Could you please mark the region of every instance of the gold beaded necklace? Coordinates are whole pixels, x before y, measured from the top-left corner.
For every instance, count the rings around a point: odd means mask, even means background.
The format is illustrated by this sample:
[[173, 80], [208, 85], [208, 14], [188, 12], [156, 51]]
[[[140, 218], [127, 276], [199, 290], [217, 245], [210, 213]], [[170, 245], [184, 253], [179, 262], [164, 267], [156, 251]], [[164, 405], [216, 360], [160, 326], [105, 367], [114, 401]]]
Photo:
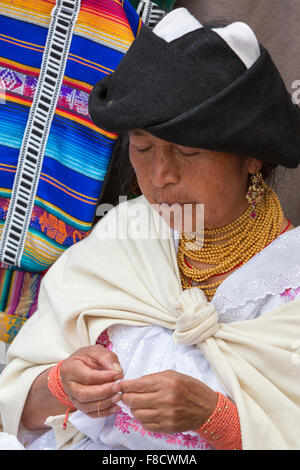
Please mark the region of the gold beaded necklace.
[[[256, 217], [251, 219], [252, 205], [238, 218], [228, 225], [214, 229], [205, 229], [192, 239], [189, 234], [182, 233], [179, 243], [177, 255], [177, 259], [183, 290], [196, 286], [203, 290], [209, 301], [213, 298], [217, 288], [223, 281], [219, 280], [211, 284], [207, 284], [207, 280], [214, 276], [227, 273], [236, 267], [244, 264], [267, 245], [273, 241], [280, 233], [283, 221], [283, 213], [280, 202], [274, 191], [263, 181], [264, 193], [256, 209]], [[194, 268], [186, 258], [213, 266], [205, 269]], [[188, 245], [193, 242], [193, 249]], [[201, 247], [197, 250], [197, 244]]]

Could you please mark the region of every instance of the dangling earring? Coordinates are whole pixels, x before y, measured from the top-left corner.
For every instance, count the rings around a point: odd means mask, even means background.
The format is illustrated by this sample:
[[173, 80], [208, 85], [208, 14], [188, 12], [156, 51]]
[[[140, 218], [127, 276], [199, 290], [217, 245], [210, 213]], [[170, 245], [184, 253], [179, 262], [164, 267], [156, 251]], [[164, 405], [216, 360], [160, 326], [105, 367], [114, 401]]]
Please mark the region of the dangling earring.
[[264, 183], [262, 175], [260, 171], [251, 176], [251, 183], [253, 183], [249, 186], [248, 191], [246, 195], [246, 198], [248, 201], [252, 206], [252, 211], [250, 215], [251, 219], [255, 219], [256, 215], [255, 209], [257, 204], [261, 199], [264, 193], [265, 189], [263, 183]]

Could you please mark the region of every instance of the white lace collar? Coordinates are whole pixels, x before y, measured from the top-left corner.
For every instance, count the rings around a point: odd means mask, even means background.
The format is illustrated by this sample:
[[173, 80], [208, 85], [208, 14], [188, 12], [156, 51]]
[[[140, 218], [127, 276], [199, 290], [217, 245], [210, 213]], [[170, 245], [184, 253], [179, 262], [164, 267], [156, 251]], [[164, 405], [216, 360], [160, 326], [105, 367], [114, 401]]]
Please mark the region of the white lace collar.
[[[226, 278], [217, 289], [212, 301], [221, 316], [229, 309], [235, 309], [244, 305], [248, 302], [256, 302], [270, 294], [274, 295], [283, 293], [286, 289], [290, 288], [294, 289], [300, 286], [300, 226], [281, 235], [259, 253], [254, 256], [246, 263]], [[175, 231], [173, 234], [176, 251], [178, 247], [179, 233]]]

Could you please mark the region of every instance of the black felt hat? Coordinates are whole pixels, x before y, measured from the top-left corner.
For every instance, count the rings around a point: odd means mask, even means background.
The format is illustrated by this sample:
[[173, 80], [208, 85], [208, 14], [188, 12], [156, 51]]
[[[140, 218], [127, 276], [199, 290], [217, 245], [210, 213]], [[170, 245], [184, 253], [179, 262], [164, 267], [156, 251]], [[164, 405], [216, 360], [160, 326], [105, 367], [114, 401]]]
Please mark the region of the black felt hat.
[[292, 100], [279, 73], [268, 52], [257, 40], [251, 28], [244, 23], [236, 22], [223, 28], [204, 28], [185, 8], [180, 8], [165, 16], [153, 31], [144, 26], [115, 71], [94, 86], [89, 99], [89, 112], [94, 123], [99, 127], [108, 131], [118, 133], [135, 129], [142, 129], [161, 139], [180, 145], [238, 154], [293, 168], [300, 163], [300, 109]]

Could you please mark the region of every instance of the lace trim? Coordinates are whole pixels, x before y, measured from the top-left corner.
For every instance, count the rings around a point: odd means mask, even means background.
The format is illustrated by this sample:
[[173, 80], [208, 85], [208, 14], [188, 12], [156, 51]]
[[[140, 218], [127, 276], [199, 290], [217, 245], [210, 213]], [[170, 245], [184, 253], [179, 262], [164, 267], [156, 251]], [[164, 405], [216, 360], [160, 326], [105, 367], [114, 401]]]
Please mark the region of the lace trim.
[[[231, 275], [226, 278], [218, 288], [212, 300], [220, 315], [224, 315], [227, 310], [245, 306], [249, 302], [253, 302], [261, 300], [267, 296], [281, 294], [288, 289], [297, 289], [300, 285], [300, 262], [295, 264], [295, 252], [299, 258], [300, 248], [300, 227], [297, 227], [281, 235], [268, 246], [254, 256]], [[248, 282], [244, 279], [239, 281], [240, 275], [246, 270], [254, 270], [256, 265], [268, 264], [268, 259], [277, 257], [285, 261], [281, 268], [284, 272], [273, 274], [266, 270], [265, 277], [260, 277]], [[290, 249], [290, 262], [288, 262], [286, 250]], [[233, 282], [236, 278], [237, 282]]]
[[270, 295], [274, 296], [278, 294], [282, 295], [287, 289], [297, 289], [300, 285], [300, 267], [297, 266], [287, 273], [270, 275], [267, 279], [259, 278], [245, 285], [235, 285], [226, 292], [216, 293], [212, 301], [220, 315], [223, 315], [229, 309], [234, 309], [245, 306], [249, 302], [253, 302], [261, 300]]

